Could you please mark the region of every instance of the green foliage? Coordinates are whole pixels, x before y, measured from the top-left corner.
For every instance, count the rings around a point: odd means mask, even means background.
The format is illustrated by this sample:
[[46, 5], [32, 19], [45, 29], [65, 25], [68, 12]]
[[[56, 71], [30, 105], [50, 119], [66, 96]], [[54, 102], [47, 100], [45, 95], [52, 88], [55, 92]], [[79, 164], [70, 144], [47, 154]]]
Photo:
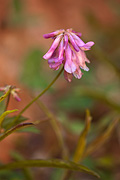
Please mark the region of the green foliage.
[[1, 172], [0, 170], [0, 179], [3, 180], [22, 180], [20, 179], [25, 180], [27, 179], [24, 179], [24, 177], [21, 172], [17, 171], [6, 170], [2, 170]]
[[18, 130], [17, 132], [26, 132], [39, 134], [40, 132], [41, 131], [34, 126], [31, 127], [26, 127], [23, 129]]
[[21, 116], [19, 118], [13, 125], [13, 123], [16, 116], [11, 116], [13, 117], [6, 117], [2, 123], [2, 126], [5, 130], [6, 131], [14, 126], [15, 126], [27, 120], [28, 118]]
[[43, 52], [38, 49], [32, 49], [28, 54], [25, 60], [23, 65], [23, 69], [21, 75], [21, 80], [24, 84], [33, 89], [36, 89], [46, 87], [48, 83], [48, 79], [45, 73], [43, 73], [43, 65], [42, 61], [43, 61], [42, 55], [43, 57]]
[[0, 97], [0, 103], [7, 98], [10, 93], [11, 89], [9, 89], [5, 94]]
[[7, 115], [12, 113], [18, 111], [17, 109], [13, 110], [10, 110], [6, 111], [3, 113], [2, 114], [0, 117], [0, 126], [1, 126], [4, 120]]
[[82, 111], [86, 109], [87, 108], [91, 108], [93, 105], [93, 100], [92, 100], [89, 98], [84, 97], [80, 97], [74, 94], [71, 96], [71, 94], [68, 95], [60, 99], [61, 100], [56, 103], [61, 107], [59, 108], [62, 108], [68, 111]]
[[87, 134], [88, 134], [90, 127], [91, 123], [91, 119], [92, 119], [90, 115], [90, 113], [87, 109], [86, 114], [86, 124], [83, 130], [80, 135], [78, 142], [77, 147], [74, 154], [73, 161], [75, 162], [79, 162], [82, 158], [85, 151], [86, 145]]
[[0, 166], [0, 170], [7, 169], [16, 169], [30, 167], [47, 167], [62, 168], [69, 169], [71, 170], [84, 172], [90, 174], [94, 176], [99, 177], [99, 175], [93, 171], [84, 166], [70, 161], [66, 161], [55, 159], [51, 160], [27, 160], [16, 162], [11, 163], [4, 165]]
[[58, 114], [59, 120], [63, 125], [63, 126], [69, 130], [71, 132], [75, 134], [80, 134], [84, 128], [84, 119], [83, 121], [80, 119], [74, 119], [74, 121], [70, 121], [70, 120], [66, 115], [66, 114], [62, 112], [63, 113], [60, 113]]
[[13, 7], [16, 12], [16, 13], [20, 13], [22, 11], [23, 7], [22, 0], [13, 0]]

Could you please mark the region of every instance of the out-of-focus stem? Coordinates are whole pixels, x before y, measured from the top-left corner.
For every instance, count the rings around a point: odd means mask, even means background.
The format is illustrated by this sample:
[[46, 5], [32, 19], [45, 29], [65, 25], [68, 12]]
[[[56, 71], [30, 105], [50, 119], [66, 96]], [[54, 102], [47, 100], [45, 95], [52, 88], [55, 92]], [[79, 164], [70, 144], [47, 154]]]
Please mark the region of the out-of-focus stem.
[[60, 147], [61, 149], [62, 147], [62, 157], [65, 159], [69, 158], [68, 157], [68, 151], [65, 145], [62, 135], [60, 128], [55, 117], [51, 111], [39, 100], [38, 102], [37, 100], [37, 103], [39, 106], [44, 112], [50, 120], [50, 122], [57, 137]]
[[5, 107], [5, 112], [7, 110], [10, 99], [10, 97], [11, 93], [10, 92], [7, 98], [6, 106]]
[[50, 88], [58, 78], [61, 74], [64, 68], [63, 66], [62, 68], [58, 74], [48, 86], [36, 97], [28, 104], [23, 108], [21, 112], [17, 115], [13, 122], [13, 125], [25, 111], [36, 101]]

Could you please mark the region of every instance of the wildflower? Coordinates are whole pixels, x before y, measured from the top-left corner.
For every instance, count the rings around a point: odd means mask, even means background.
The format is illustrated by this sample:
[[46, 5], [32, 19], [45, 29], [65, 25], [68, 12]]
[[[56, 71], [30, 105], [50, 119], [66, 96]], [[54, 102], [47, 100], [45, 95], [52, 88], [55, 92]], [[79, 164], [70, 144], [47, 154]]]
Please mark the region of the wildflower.
[[21, 90], [18, 88], [14, 88], [16, 87], [8, 85], [4, 87], [0, 87], [0, 91], [4, 91], [2, 92], [7, 93], [7, 91], [11, 88], [10, 94], [11, 93], [13, 97], [14, 98], [18, 101], [22, 101], [21, 100], [17, 93]]
[[83, 74], [81, 71], [81, 69], [86, 70], [84, 71], [89, 71], [89, 69], [86, 65], [86, 61], [87, 63], [91, 63], [90, 62], [87, 58], [84, 51], [90, 50], [91, 46], [95, 45], [94, 44], [94, 42], [92, 41], [85, 43], [81, 40], [81, 33], [73, 31], [72, 29], [67, 29], [66, 31], [63, 29], [61, 29], [48, 34], [44, 34], [44, 38], [51, 38], [54, 40], [50, 48], [47, 53], [42, 57], [48, 61], [49, 66], [51, 69], [58, 70], [62, 63], [64, 66], [64, 76], [67, 81], [71, 82], [73, 75], [78, 79], [80, 79], [81, 78]]

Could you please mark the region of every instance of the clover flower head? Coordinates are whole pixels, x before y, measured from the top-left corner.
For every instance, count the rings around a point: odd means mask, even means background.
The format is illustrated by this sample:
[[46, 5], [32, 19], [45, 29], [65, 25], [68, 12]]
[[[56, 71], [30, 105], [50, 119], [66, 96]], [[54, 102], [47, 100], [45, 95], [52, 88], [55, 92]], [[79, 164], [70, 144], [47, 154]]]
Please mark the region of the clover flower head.
[[12, 98], [14, 98], [18, 101], [21, 101], [20, 97], [18, 96], [18, 92], [21, 90], [18, 88], [13, 87], [15, 86], [8, 85], [4, 87], [0, 87], [0, 91], [5, 92], [3, 93], [7, 93], [7, 91], [11, 88], [10, 94], [14, 97]]
[[49, 66], [51, 69], [58, 70], [62, 63], [64, 66], [64, 76], [67, 81], [71, 82], [73, 76], [74, 76], [78, 79], [80, 79], [81, 78], [83, 73], [82, 74], [81, 69], [86, 70], [84, 71], [89, 71], [89, 69], [86, 65], [86, 61], [87, 63], [91, 63], [90, 62], [87, 58], [84, 51], [90, 50], [92, 48], [90, 47], [94, 45], [94, 42], [92, 41], [85, 43], [81, 40], [81, 33], [77, 32], [76, 32], [71, 28], [66, 30], [62, 29], [58, 30], [48, 34], [44, 34], [44, 38], [52, 38], [53, 40], [53, 42], [50, 48], [47, 53], [42, 57], [48, 61]]

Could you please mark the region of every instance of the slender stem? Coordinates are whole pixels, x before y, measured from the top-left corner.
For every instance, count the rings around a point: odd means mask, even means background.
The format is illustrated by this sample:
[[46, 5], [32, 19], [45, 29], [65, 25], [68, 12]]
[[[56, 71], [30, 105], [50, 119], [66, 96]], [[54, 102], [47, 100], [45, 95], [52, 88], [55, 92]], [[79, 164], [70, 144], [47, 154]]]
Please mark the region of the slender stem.
[[[83, 133], [80, 133], [79, 139], [77, 145], [77, 146], [74, 153], [73, 158], [72, 157], [73, 162], [77, 163], [81, 161], [82, 161], [83, 157], [83, 155], [86, 145], [86, 137], [90, 128], [91, 120], [93, 118], [91, 118], [89, 110], [87, 110], [86, 113], [86, 123], [85, 127], [82, 132]], [[74, 173], [69, 170], [68, 170], [66, 171], [65, 172], [63, 178], [63, 180], [69, 180], [70, 178], [73, 174]]]
[[5, 111], [7, 110], [10, 99], [10, 97], [11, 93], [8, 94], [10, 95], [8, 95], [6, 104], [4, 112]]
[[13, 125], [25, 111], [37, 100], [51, 87], [61, 74], [64, 68], [63, 66], [62, 68], [58, 74], [48, 86], [36, 97], [28, 104], [23, 108], [21, 112], [17, 115], [13, 122]]
[[62, 155], [64, 159], [68, 159], [68, 151], [65, 145], [62, 135], [60, 128], [57, 122], [57, 120], [53, 113], [39, 100], [38, 102], [37, 100], [37, 103], [39, 106], [44, 112], [50, 120], [51, 126], [52, 126], [55, 133], [57, 137], [59, 144], [62, 149]]
[[20, 129], [26, 127], [35, 125], [32, 123], [21, 123], [23, 124], [19, 124], [5, 132], [4, 134], [0, 135], [0, 141], [1, 141], [8, 136], [14, 132]]

